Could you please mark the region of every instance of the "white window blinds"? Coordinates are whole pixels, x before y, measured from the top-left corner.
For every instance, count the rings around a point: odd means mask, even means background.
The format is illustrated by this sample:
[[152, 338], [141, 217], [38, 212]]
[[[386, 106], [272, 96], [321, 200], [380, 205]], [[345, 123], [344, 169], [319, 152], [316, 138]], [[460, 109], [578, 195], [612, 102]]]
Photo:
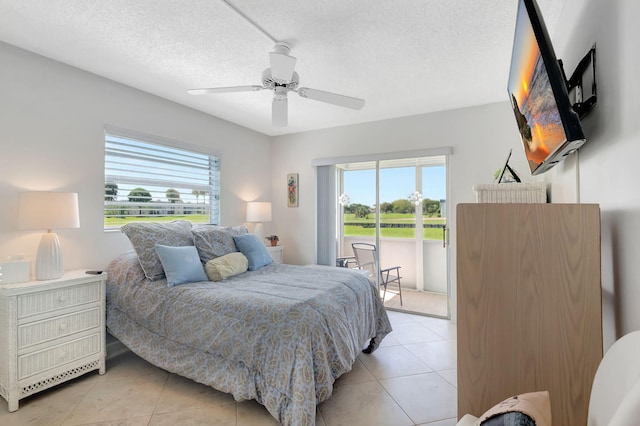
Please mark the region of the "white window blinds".
[[182, 219], [197, 223], [209, 223], [218, 224], [220, 207], [220, 166], [218, 157], [173, 147], [137, 137], [124, 136], [109, 131], [105, 135], [105, 170], [104, 223], [105, 229], [117, 228], [131, 221], [153, 221], [158, 222]]

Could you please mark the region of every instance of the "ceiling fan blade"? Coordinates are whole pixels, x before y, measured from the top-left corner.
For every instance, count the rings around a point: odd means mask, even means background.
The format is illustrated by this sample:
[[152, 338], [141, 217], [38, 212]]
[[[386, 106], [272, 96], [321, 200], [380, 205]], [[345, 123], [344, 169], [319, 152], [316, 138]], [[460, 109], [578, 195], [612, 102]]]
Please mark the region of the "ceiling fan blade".
[[288, 124], [288, 106], [287, 91], [283, 88], [276, 88], [272, 102], [272, 125], [275, 127], [286, 127]]
[[251, 91], [258, 91], [264, 89], [262, 86], [256, 85], [249, 85], [245, 86], [237, 86], [225, 87], [213, 88], [191, 89], [187, 92], [192, 95], [218, 94], [221, 93], [244, 92]]
[[340, 106], [352, 109], [359, 110], [363, 108], [365, 104], [365, 100], [361, 99], [333, 93], [310, 88], [302, 87], [297, 90], [297, 92], [301, 97], [315, 100]]

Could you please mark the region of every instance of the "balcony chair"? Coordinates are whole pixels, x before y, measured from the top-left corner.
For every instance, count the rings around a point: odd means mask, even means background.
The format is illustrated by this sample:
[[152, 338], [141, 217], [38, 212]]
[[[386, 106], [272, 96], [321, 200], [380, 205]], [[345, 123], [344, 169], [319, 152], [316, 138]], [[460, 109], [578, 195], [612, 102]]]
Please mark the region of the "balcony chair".
[[357, 267], [363, 270], [368, 270], [373, 278], [377, 270], [379, 279], [379, 283], [384, 289], [382, 298], [383, 302], [386, 295], [387, 288], [387, 284], [396, 282], [398, 285], [400, 301], [400, 305], [402, 306], [402, 296], [400, 278], [400, 266], [395, 266], [382, 269], [378, 267], [377, 261], [376, 246], [372, 244], [364, 243], [352, 243], [353, 251]]

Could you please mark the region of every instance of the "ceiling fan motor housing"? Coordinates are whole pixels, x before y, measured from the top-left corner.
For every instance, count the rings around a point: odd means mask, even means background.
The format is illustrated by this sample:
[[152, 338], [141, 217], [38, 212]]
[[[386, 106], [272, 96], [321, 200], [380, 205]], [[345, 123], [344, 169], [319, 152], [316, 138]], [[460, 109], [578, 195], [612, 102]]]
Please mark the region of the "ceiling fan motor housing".
[[277, 82], [273, 79], [270, 68], [268, 68], [263, 71], [262, 76], [262, 81], [264, 89], [274, 89], [277, 87], [283, 87], [289, 90], [294, 90], [298, 87], [299, 81], [299, 77], [298, 73], [294, 71], [290, 82], [282, 83]]

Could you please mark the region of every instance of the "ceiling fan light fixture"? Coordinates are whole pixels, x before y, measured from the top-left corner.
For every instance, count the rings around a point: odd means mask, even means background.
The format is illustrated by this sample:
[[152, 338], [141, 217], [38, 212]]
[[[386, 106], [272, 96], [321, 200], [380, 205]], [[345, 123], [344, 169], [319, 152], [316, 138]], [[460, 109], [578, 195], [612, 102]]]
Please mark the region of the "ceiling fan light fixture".
[[281, 84], [289, 83], [292, 79], [292, 78], [297, 58], [287, 55], [290, 51], [290, 46], [283, 42], [278, 42], [274, 47], [272, 52], [269, 53], [272, 77], [276, 83]]
[[288, 90], [286, 87], [282, 86], [278, 86], [274, 88], [274, 101], [282, 101], [282, 100], [286, 101], [287, 99], [287, 94]]
[[276, 87], [274, 90], [274, 95], [272, 101], [272, 125], [275, 127], [286, 127], [288, 124], [288, 105], [287, 92], [286, 88], [282, 87]]

